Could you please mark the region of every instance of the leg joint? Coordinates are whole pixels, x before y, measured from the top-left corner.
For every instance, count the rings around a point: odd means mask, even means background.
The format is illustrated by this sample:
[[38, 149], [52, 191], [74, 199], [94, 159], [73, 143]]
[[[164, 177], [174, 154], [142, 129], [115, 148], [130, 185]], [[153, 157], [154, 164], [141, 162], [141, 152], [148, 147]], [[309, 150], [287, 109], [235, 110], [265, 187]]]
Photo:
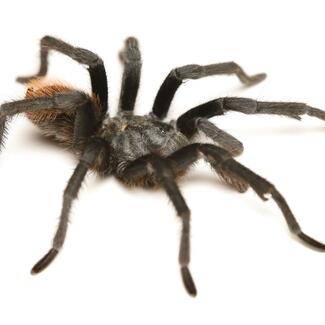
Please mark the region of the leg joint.
[[71, 46], [73, 45], [68, 44], [61, 40], [50, 36], [44, 36], [41, 40], [41, 46], [43, 50], [49, 50], [53, 49], [71, 57], [73, 59], [82, 64], [89, 65], [87, 66], [92, 67], [103, 64], [102, 60], [99, 56], [88, 50], [81, 48]]
[[231, 154], [226, 150], [222, 148], [212, 144], [199, 144], [198, 150], [209, 160], [214, 164], [212, 165], [219, 165], [223, 164], [227, 161], [229, 160], [233, 160]]
[[227, 110], [237, 111], [246, 114], [253, 114], [257, 112], [258, 108], [258, 104], [255, 100], [247, 98], [237, 98], [235, 97], [227, 98], [228, 97], [224, 98], [224, 108]]
[[196, 65], [192, 64], [194, 65], [186, 65], [172, 70], [172, 74], [179, 80], [190, 79], [197, 79], [203, 77], [205, 74], [205, 70], [204, 66]]

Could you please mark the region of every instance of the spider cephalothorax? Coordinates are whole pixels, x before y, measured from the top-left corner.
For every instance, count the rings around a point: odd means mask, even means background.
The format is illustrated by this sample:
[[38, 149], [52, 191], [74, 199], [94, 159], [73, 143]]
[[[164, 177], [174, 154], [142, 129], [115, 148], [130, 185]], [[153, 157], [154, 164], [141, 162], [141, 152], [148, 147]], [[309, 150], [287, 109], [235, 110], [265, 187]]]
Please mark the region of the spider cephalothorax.
[[[235, 74], [246, 86], [261, 82], [267, 75], [261, 73], [250, 77], [234, 61], [204, 66], [188, 65], [174, 69], [167, 76], [157, 94], [150, 114], [143, 116], [132, 115], [138, 90], [141, 71], [141, 57], [137, 40], [131, 37], [126, 40], [125, 47], [120, 56], [124, 66], [124, 71], [118, 113], [114, 118], [108, 115], [107, 79], [103, 61], [95, 54], [87, 50], [74, 47], [56, 38], [48, 36], [41, 39], [41, 65], [38, 73], [30, 77], [21, 77], [16, 80], [27, 85], [26, 99], [3, 104], [0, 111], [0, 141], [2, 146], [7, 119], [16, 114], [23, 113], [35, 124], [39, 127], [43, 135], [53, 140], [74, 152], [78, 158], [79, 162], [64, 192], [60, 221], [50, 250], [32, 269], [33, 274], [40, 272], [49, 265], [61, 249], [66, 236], [71, 206], [77, 195], [87, 171], [93, 169], [103, 176], [114, 175], [120, 180], [128, 185], [159, 186], [164, 189], [172, 202], [182, 223], [179, 256], [180, 269], [185, 288], [191, 296], [196, 296], [196, 288], [189, 269], [190, 255], [190, 211], [176, 183], [176, 179], [184, 174], [193, 163], [201, 158], [207, 161], [223, 180], [239, 192], [244, 192], [250, 187], [264, 200], [271, 198], [277, 203], [292, 233], [312, 247], [324, 251], [325, 245], [304, 234], [283, 197], [271, 183], [236, 161], [233, 157], [244, 151], [242, 143], [226, 132], [218, 128], [208, 120], [211, 116], [221, 115], [230, 110], [248, 114], [275, 114], [300, 119], [301, 115], [306, 114], [325, 120], [325, 112], [302, 103], [262, 102], [247, 98], [230, 97], [213, 100], [191, 109], [178, 118], [176, 122], [163, 122], [175, 93], [184, 80], [223, 74]], [[48, 54], [50, 50], [56, 50], [87, 66], [90, 75], [92, 90], [91, 95], [62, 83], [52, 82], [44, 78], [47, 72], [48, 62]], [[217, 144], [201, 143], [194, 142], [195, 136], [199, 131]]]
[[129, 162], [151, 154], [167, 157], [172, 153], [190, 143], [188, 139], [184, 135], [169, 124], [164, 123], [160, 121], [152, 115], [140, 116], [128, 115], [120, 116], [113, 118], [106, 118], [103, 123], [103, 126], [99, 133], [100, 136], [110, 143], [111, 153], [111, 171], [123, 180], [124, 171]]

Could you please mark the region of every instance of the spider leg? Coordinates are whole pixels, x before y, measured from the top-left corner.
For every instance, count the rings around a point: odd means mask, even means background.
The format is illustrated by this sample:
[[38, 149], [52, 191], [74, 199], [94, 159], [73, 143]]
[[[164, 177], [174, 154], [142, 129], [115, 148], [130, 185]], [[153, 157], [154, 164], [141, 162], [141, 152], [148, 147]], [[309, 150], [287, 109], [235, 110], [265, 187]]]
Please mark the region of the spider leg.
[[38, 74], [26, 77], [18, 77], [17, 81], [21, 83], [27, 83], [33, 79], [45, 76], [47, 74], [48, 66], [48, 55], [50, 50], [54, 50], [66, 55], [81, 64], [87, 65], [91, 80], [92, 90], [99, 102], [103, 116], [107, 112], [108, 106], [108, 94], [106, 73], [103, 61], [99, 56], [88, 50], [82, 48], [74, 47], [67, 43], [59, 39], [49, 36], [44, 36], [40, 42], [40, 66]]
[[244, 148], [243, 144], [237, 139], [233, 136], [225, 131], [219, 128], [207, 119], [205, 118], [198, 118], [196, 121], [196, 129], [203, 133], [221, 147], [230, 152], [233, 157], [240, 155], [243, 152]]
[[179, 262], [181, 270], [181, 273], [184, 285], [188, 293], [193, 296], [196, 296], [197, 292], [195, 285], [188, 266], [190, 262], [190, 211], [175, 181], [175, 175], [167, 162], [161, 157], [153, 155], [149, 155], [138, 159], [131, 163], [125, 170], [123, 176], [127, 180], [135, 180], [149, 174], [153, 174], [158, 184], [160, 184], [165, 190], [168, 196], [172, 202], [182, 223], [181, 238], [179, 252]]
[[213, 64], [204, 66], [196, 65], [187, 65], [172, 70], [168, 75], [159, 89], [154, 102], [152, 110], [155, 116], [161, 119], [165, 118], [168, 112], [172, 100], [177, 90], [184, 80], [189, 79], [197, 79], [210, 76], [228, 74], [235, 74], [244, 85], [253, 85], [262, 81], [266, 78], [266, 74], [262, 73], [251, 76], [247, 75], [245, 71], [235, 62], [226, 62], [224, 63]]
[[65, 189], [63, 197], [63, 203], [60, 217], [59, 222], [52, 244], [52, 246], [48, 253], [36, 263], [33, 267], [31, 271], [32, 274], [36, 274], [44, 270], [54, 259], [57, 256], [63, 245], [65, 240], [68, 227], [70, 210], [73, 202], [77, 197], [79, 191], [83, 181], [89, 168], [91, 168], [103, 147], [103, 141], [99, 139], [92, 140], [92, 142], [88, 144], [83, 153], [76, 168], [73, 173]]
[[223, 115], [224, 111], [222, 103], [222, 99], [217, 99], [202, 104], [191, 109], [186, 112], [179, 117], [176, 122], [177, 129], [184, 134], [189, 138], [193, 137], [198, 131], [203, 132], [206, 136], [210, 138], [220, 146], [229, 152], [234, 156], [240, 155], [244, 149], [243, 144], [237, 139], [228, 133], [220, 129], [207, 119], [218, 115]]
[[186, 135], [192, 137], [196, 130], [196, 121], [200, 118], [209, 118], [215, 116], [222, 115], [228, 111], [235, 111], [246, 114], [268, 114], [279, 115], [301, 120], [300, 116], [306, 114], [310, 116], [325, 120], [325, 111], [306, 105], [308, 104], [293, 102], [272, 102], [258, 101], [249, 98], [231, 97], [224, 97], [215, 99], [195, 107], [189, 110], [178, 118], [177, 123], [178, 129]]
[[3, 148], [4, 144], [7, 134], [7, 128], [8, 120], [10, 120], [6, 117], [1, 117], [0, 120], [0, 152]]
[[325, 120], [325, 111], [307, 105], [303, 103], [289, 102], [268, 102], [258, 101], [248, 98], [226, 97], [224, 98], [220, 98], [204, 103], [189, 110], [178, 118], [176, 122], [177, 129], [190, 138], [198, 131], [201, 131], [216, 142], [223, 148], [230, 152], [234, 157], [243, 151], [243, 146], [241, 142], [229, 134], [219, 129], [212, 123], [206, 119], [223, 114], [228, 111], [235, 111], [247, 114], [267, 114], [284, 116], [300, 120], [300, 116], [306, 114], [310, 116]]
[[269, 182], [232, 158], [230, 153], [223, 149], [214, 145], [194, 143], [183, 148], [175, 152], [167, 158], [174, 172], [177, 173], [187, 168], [198, 159], [203, 156], [218, 173], [221, 171], [227, 175], [232, 182], [237, 182], [249, 185], [258, 195], [262, 200], [266, 200], [270, 197], [274, 200], [280, 209], [287, 223], [289, 230], [303, 242], [313, 248], [318, 250], [325, 251], [325, 245], [317, 241], [304, 233], [298, 223], [284, 198], [274, 185]]
[[129, 37], [125, 42], [125, 48], [120, 53], [120, 58], [124, 65], [124, 71], [123, 76], [120, 96], [119, 103], [119, 111], [123, 113], [123, 112], [132, 113], [134, 108], [135, 103], [139, 86], [141, 74], [141, 68], [142, 64], [141, 59], [141, 54], [138, 45], [137, 39], [133, 37]]
[[[54, 94], [54, 95], [21, 100], [2, 104], [0, 108], [0, 139], [3, 140], [4, 136], [6, 120], [16, 114], [28, 112], [35, 112], [41, 110], [57, 110], [64, 113], [68, 113], [75, 112], [76, 114], [74, 126], [74, 140], [76, 143], [80, 140], [86, 138], [94, 133], [98, 124], [98, 120], [95, 113], [92, 99], [84, 93], [73, 90]], [[0, 145], [4, 145], [2, 141]]]
[[322, 120], [325, 120], [325, 111], [310, 106], [304, 103], [294, 102], [273, 102], [257, 101], [249, 98], [228, 97], [220, 99], [216, 99], [222, 104], [222, 108], [224, 111], [228, 110], [237, 111], [246, 114], [268, 114], [279, 115], [288, 117], [300, 120], [300, 116], [306, 114], [310, 116], [315, 117]]

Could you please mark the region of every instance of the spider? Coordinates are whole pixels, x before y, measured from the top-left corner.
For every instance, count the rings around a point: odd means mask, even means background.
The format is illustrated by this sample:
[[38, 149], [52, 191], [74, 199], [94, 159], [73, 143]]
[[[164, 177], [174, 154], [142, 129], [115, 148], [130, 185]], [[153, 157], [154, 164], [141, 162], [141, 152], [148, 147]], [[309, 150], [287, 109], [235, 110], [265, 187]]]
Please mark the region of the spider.
[[[92, 170], [103, 176], [115, 175], [122, 182], [131, 186], [162, 187], [174, 206], [181, 223], [181, 233], [179, 251], [179, 259], [180, 271], [184, 286], [191, 296], [196, 296], [197, 290], [189, 268], [190, 258], [190, 210], [177, 185], [176, 180], [185, 174], [191, 165], [199, 159], [204, 159], [228, 185], [240, 192], [245, 192], [250, 186], [262, 200], [273, 199], [281, 211], [291, 232], [300, 240], [313, 248], [324, 251], [325, 245], [306, 235], [301, 229], [284, 198], [275, 186], [234, 159], [238, 155], [243, 151], [242, 143], [210, 122], [209, 118], [224, 114], [228, 111], [235, 111], [247, 114], [273, 114], [298, 119], [304, 114], [325, 120], [325, 112], [302, 103], [288, 102], [262, 102], [247, 98], [228, 97], [215, 99], [190, 109], [174, 122], [164, 122], [174, 95], [184, 80], [200, 78], [217, 75], [236, 75], [244, 85], [253, 85], [265, 79], [266, 74], [247, 75], [241, 67], [233, 61], [203, 66], [197, 65], [187, 65], [173, 69], [163, 82], [155, 98], [151, 112], [147, 115], [139, 116], [133, 113], [140, 80], [142, 61], [137, 39], [133, 37], [126, 38], [124, 49], [119, 54], [124, 67], [118, 112], [113, 118], [108, 115], [108, 98], [107, 79], [103, 61], [99, 56], [88, 50], [72, 46], [59, 39], [46, 35], [40, 41], [40, 67], [37, 75], [16, 78], [18, 82], [27, 84], [26, 99], [4, 103], [0, 110], [0, 140], [2, 146], [7, 123], [13, 115], [22, 113], [39, 128], [44, 136], [71, 150], [78, 159], [78, 163], [64, 191], [62, 208], [58, 224], [50, 250], [33, 266], [31, 273], [36, 274], [44, 270], [55, 258], [63, 246], [66, 236], [71, 206], [77, 195], [88, 171]], [[91, 81], [91, 95], [59, 82], [51, 82], [45, 78], [48, 67], [48, 53], [53, 50], [61, 53], [87, 67]], [[200, 133], [213, 140], [215, 144], [195, 142], [196, 136]]]

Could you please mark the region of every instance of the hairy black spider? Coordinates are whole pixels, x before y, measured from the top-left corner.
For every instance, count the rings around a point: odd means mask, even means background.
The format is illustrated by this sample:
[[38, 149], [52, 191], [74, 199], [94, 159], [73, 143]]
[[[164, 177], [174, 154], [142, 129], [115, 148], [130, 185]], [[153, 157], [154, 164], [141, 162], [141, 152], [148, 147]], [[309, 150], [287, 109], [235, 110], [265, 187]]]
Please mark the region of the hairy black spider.
[[[308, 245], [321, 251], [325, 251], [325, 245], [303, 233], [288, 205], [274, 185], [233, 159], [243, 151], [243, 144], [232, 136], [208, 121], [210, 117], [221, 115], [230, 110], [248, 114], [275, 114], [297, 119], [304, 114], [325, 120], [325, 112], [302, 103], [262, 102], [247, 98], [226, 97], [213, 100], [193, 108], [179, 117], [175, 123], [166, 123], [162, 121], [166, 116], [175, 93], [184, 80], [223, 74], [234, 74], [246, 85], [252, 85], [265, 79], [266, 74], [247, 75], [237, 63], [229, 62], [203, 66], [197, 65], [187, 65], [171, 70], [161, 86], [156, 96], [151, 113], [144, 116], [132, 115], [138, 90], [142, 64], [137, 40], [131, 37], [126, 40], [124, 50], [119, 54], [124, 67], [118, 114], [114, 117], [108, 116], [108, 102], [107, 79], [103, 61], [95, 54], [85, 49], [74, 47], [56, 38], [46, 36], [41, 39], [40, 58], [40, 68], [38, 74], [28, 77], [20, 77], [16, 80], [27, 85], [26, 99], [2, 104], [0, 111], [0, 141], [2, 146], [7, 121], [15, 114], [24, 113], [34, 124], [38, 126], [44, 135], [71, 150], [78, 156], [79, 162], [64, 191], [62, 209], [58, 226], [49, 252], [35, 264], [31, 271], [33, 275], [39, 273], [51, 263], [62, 248], [66, 235], [72, 202], [76, 198], [82, 182], [88, 170], [92, 169], [104, 176], [113, 175], [128, 185], [161, 186], [166, 192], [173, 204], [182, 224], [179, 254], [180, 271], [186, 290], [190, 295], [195, 296], [197, 291], [189, 269], [190, 255], [190, 211], [176, 183], [176, 179], [184, 174], [195, 161], [201, 158], [205, 159], [227, 184], [240, 192], [245, 192], [250, 186], [262, 200], [273, 199], [281, 210], [291, 232]], [[47, 74], [48, 62], [48, 54], [50, 50], [56, 50], [87, 66], [90, 75], [92, 90], [91, 96], [61, 83], [52, 83], [42, 78]], [[214, 140], [218, 145], [194, 142], [195, 135], [200, 132]]]

